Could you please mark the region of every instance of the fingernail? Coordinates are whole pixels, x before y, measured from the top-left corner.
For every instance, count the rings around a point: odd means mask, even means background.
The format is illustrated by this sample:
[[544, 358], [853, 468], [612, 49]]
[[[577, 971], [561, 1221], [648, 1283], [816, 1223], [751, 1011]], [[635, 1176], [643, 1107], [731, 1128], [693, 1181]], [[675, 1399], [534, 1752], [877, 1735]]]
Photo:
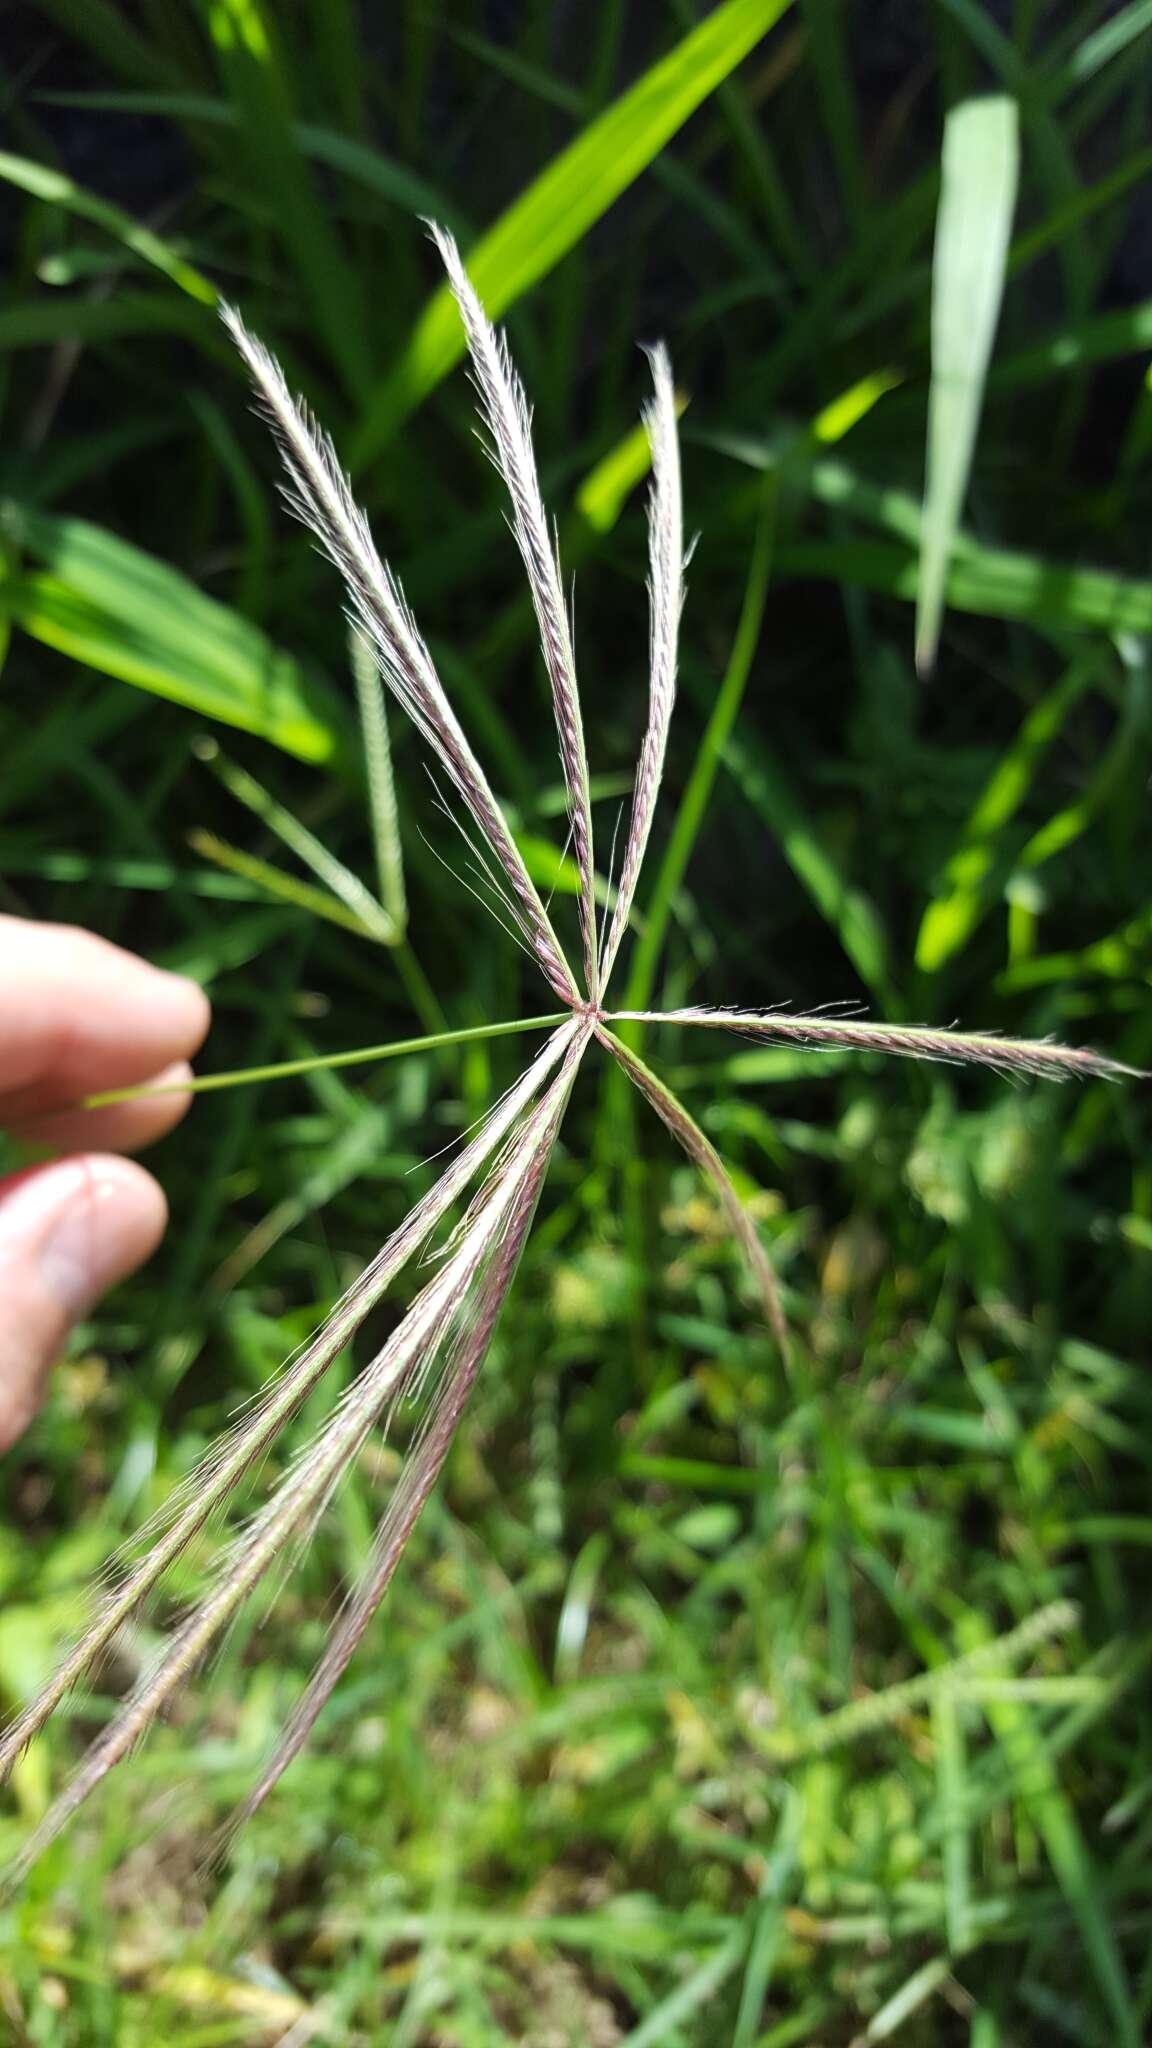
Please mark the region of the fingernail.
[[101, 1227], [101, 1210], [115, 1197], [115, 1182], [80, 1163], [66, 1163], [48, 1170], [37, 1172], [11, 1190], [0, 1204], [0, 1267], [34, 1260], [44, 1287], [71, 1320], [88, 1311], [115, 1276], [116, 1248]]

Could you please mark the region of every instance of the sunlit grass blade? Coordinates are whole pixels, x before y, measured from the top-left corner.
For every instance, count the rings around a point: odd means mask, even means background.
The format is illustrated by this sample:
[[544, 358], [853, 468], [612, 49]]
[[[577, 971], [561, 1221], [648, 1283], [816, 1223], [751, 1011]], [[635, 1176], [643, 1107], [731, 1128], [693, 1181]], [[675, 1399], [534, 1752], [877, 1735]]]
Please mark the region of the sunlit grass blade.
[[[1083, 564], [990, 546], [958, 527], [945, 587], [948, 607], [964, 612], [1026, 621], [1052, 633], [1093, 628], [1107, 632], [1152, 633], [1152, 582]], [[767, 474], [786, 473], [790, 492], [808, 491], [818, 503], [882, 530], [919, 551], [925, 530], [921, 504], [908, 491], [875, 479], [841, 460], [822, 458], [809, 463], [785, 465], [779, 448], [759, 437], [726, 433], [709, 436], [714, 446]], [[827, 541], [785, 538], [778, 543], [774, 559], [783, 575], [827, 578], [842, 585], [875, 590], [915, 602], [919, 588], [918, 555], [866, 538]], [[1137, 330], [1144, 316], [1140, 309], [1120, 317], [1129, 333]], [[1146, 339], [1152, 343], [1152, 321]]]
[[259, 1407], [211, 1451], [165, 1512], [163, 1523], [142, 1560], [130, 1567], [122, 1583], [107, 1595], [94, 1619], [49, 1684], [0, 1738], [0, 1778], [7, 1774], [23, 1748], [45, 1724], [57, 1706], [219, 1507], [298, 1409], [382, 1296], [387, 1286], [428, 1237], [490, 1155], [505, 1139], [573, 1042], [576, 1026], [571, 1023], [557, 1032], [473, 1138], [401, 1224], [333, 1312], [324, 1327], [285, 1368]]
[[745, 1929], [738, 1925], [725, 1940], [684, 1976], [682, 1981], [650, 2010], [643, 2021], [622, 2040], [620, 2048], [661, 2048], [661, 2044], [687, 2038], [682, 2031], [683, 2024], [689, 2022], [713, 2001], [744, 1959], [748, 1940]]
[[0, 589], [0, 601], [28, 634], [102, 671], [262, 738], [307, 761], [325, 761], [335, 753], [341, 721], [337, 701], [249, 621], [208, 596], [167, 564], [100, 527], [75, 518], [55, 516], [7, 501], [0, 510], [0, 526], [6, 538], [41, 561], [48, 573]]
[[205, 305], [214, 306], [218, 296], [210, 280], [183, 258], [173, 246], [111, 202], [89, 192], [62, 173], [26, 158], [0, 151], [0, 178], [36, 197], [103, 228], [133, 254], [164, 274], [178, 287]]
[[1128, 4], [1082, 39], [1045, 84], [1054, 104], [1085, 84], [1103, 67], [1121, 55], [1131, 44], [1147, 34], [1152, 25], [1152, 0], [1130, 0]]
[[872, 2016], [863, 2036], [864, 2043], [888, 2041], [947, 1981], [951, 1973], [950, 1958], [935, 1957], [920, 1966]]
[[296, 855], [370, 936], [386, 946], [395, 946], [404, 934], [391, 916], [360, 880], [306, 827], [251, 774], [223, 753], [213, 740], [197, 750], [232, 796], [247, 808]]
[[249, 881], [271, 896], [372, 942], [380, 942], [379, 919], [370, 923], [336, 898], [256, 856], [252, 855], [200, 827], [188, 833], [188, 844], [199, 856], [225, 871]]
[[939, 1686], [932, 1695], [932, 1722], [945, 1889], [945, 1919], [950, 1953], [955, 1957], [964, 1953], [970, 1943], [971, 1863], [970, 1829], [967, 1817], [966, 1750], [961, 1707], [952, 1686]]
[[915, 964], [924, 973], [937, 974], [970, 938], [989, 902], [996, 876], [1006, 860], [1004, 830], [1027, 795], [1045, 750], [1058, 735], [1073, 705], [1099, 672], [1100, 654], [1095, 651], [1073, 663], [1056, 685], [1048, 688], [1024, 722], [1015, 741], [1003, 754], [979, 798], [945, 866], [941, 883], [922, 917], [915, 948]]
[[[575, 495], [575, 508], [585, 524], [599, 534], [609, 533], [616, 525], [630, 492], [650, 473], [652, 458], [651, 440], [645, 423], [641, 421], [617, 442], [584, 478]], [[675, 394], [676, 419], [682, 417], [688, 403], [687, 397], [678, 390]]]
[[[1045, 633], [1088, 628], [1114, 633], [1126, 630], [1143, 634], [1152, 633], [1152, 581], [1073, 562], [980, 545], [965, 536], [946, 578], [947, 607], [979, 616], [1026, 621]], [[881, 592], [912, 602], [917, 600], [921, 577], [916, 557], [899, 546], [870, 541], [798, 541], [781, 543], [775, 559], [782, 576], [826, 579], [835, 583]]]
[[774, 1842], [761, 1877], [733, 2034], [730, 2048], [752, 2048], [763, 2038], [761, 2024], [766, 1997], [786, 1934], [788, 1896], [795, 1879], [801, 1815], [801, 1799], [794, 1793], [783, 1810]]
[[638, 1021], [647, 1024], [681, 1024], [734, 1031], [755, 1038], [783, 1039], [813, 1046], [830, 1046], [960, 1064], [981, 1064], [1005, 1073], [1023, 1073], [1051, 1079], [1100, 1076], [1147, 1078], [1143, 1071], [1112, 1060], [1088, 1048], [1068, 1047], [1045, 1040], [1027, 1040], [929, 1027], [873, 1022], [835, 1015], [791, 1015], [785, 1012], [741, 1012], [720, 1008], [692, 1008], [655, 1012], [610, 1012], [608, 1022]]
[[1152, 911], [1143, 911], [1118, 929], [1078, 950], [1069, 949], [1024, 959], [1008, 967], [998, 979], [997, 988], [1009, 993], [1063, 982], [1073, 983], [1085, 977], [1102, 977], [1108, 980], [1132, 978], [1146, 982], [1148, 946], [1152, 938]]
[[787, 1370], [790, 1356], [789, 1336], [776, 1276], [750, 1216], [714, 1146], [676, 1096], [631, 1048], [610, 1032], [601, 1028], [598, 1035], [630, 1080], [648, 1100], [676, 1140], [711, 1181], [758, 1290], [767, 1320], [776, 1340]]
[[944, 604], [948, 567], [965, 497], [1002, 293], [1018, 176], [1018, 122], [1015, 102], [1004, 96], [991, 96], [962, 103], [947, 118], [943, 150], [942, 187], [933, 266], [932, 346], [924, 536], [917, 601], [916, 660], [922, 673], [933, 666]]
[[[547, 275], [647, 166], [696, 109], [786, 12], [791, 0], [725, 0], [577, 137], [506, 211], [469, 254], [469, 273], [491, 318], [497, 319], [537, 281]], [[409, 411], [441, 380], [463, 353], [464, 337], [450, 292], [443, 287], [427, 307], [397, 368], [371, 406], [353, 449], [354, 468], [376, 456]]]

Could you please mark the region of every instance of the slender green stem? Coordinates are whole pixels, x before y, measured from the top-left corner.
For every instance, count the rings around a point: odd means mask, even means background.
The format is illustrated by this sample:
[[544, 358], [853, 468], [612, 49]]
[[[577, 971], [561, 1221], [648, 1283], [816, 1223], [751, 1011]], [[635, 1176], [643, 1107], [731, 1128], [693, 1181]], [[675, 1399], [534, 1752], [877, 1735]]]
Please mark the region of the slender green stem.
[[376, 869], [379, 901], [400, 936], [407, 928], [408, 912], [384, 687], [370, 642], [360, 626], [352, 625], [349, 630], [350, 656], [358, 702]]
[[343, 1067], [439, 1049], [446, 1046], [558, 1026], [567, 1020], [568, 1011], [554, 1014], [480, 1025], [323, 1056], [314, 1056], [256, 1068], [231, 1071], [197, 1078], [185, 1083], [140, 1086], [102, 1092], [85, 1098], [80, 1106], [85, 1109], [101, 1108], [132, 1100], [172, 1094], [204, 1093], [249, 1083], [286, 1078], [318, 1070]]
[[408, 939], [404, 937], [389, 949], [396, 963], [397, 969], [418, 1015], [430, 1034], [437, 1034], [445, 1029], [445, 1015], [435, 992]]

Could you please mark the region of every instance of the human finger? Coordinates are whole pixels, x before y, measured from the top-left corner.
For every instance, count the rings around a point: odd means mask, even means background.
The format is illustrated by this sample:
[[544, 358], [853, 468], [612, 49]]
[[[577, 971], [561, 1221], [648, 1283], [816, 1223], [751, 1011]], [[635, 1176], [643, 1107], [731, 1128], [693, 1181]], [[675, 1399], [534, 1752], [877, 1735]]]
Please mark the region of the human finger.
[[46, 1376], [72, 1325], [112, 1286], [136, 1269], [156, 1249], [167, 1223], [167, 1206], [161, 1188], [141, 1167], [119, 1157], [100, 1154], [50, 1163], [0, 1181], [0, 1451], [16, 1441], [40, 1405]]

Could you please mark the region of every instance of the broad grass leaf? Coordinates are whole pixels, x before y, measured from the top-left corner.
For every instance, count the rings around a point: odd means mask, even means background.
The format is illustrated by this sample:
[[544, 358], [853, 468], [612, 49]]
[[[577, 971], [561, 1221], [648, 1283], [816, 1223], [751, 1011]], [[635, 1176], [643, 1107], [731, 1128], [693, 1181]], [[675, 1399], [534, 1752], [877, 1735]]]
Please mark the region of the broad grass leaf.
[[330, 759], [337, 747], [338, 705], [252, 623], [203, 593], [175, 569], [107, 531], [84, 521], [35, 512], [8, 502], [0, 516], [4, 534], [43, 565], [45, 573], [15, 577], [0, 586], [0, 608], [31, 637], [101, 671], [262, 738], [306, 761]]
[[[575, 139], [503, 214], [469, 254], [466, 267], [491, 319], [496, 319], [565, 256], [633, 182], [677, 131], [787, 10], [791, 0], [725, 0]], [[464, 332], [449, 289], [443, 285], [428, 304], [396, 369], [369, 408], [352, 451], [355, 467], [377, 455], [403, 419], [438, 383], [464, 353]]]
[[967, 487], [993, 339], [1001, 301], [1018, 177], [1018, 122], [1015, 102], [1002, 95], [964, 102], [949, 113], [945, 128], [941, 193], [933, 266], [932, 345], [924, 531], [917, 605], [916, 658], [922, 672], [934, 661], [946, 591], [948, 567]]
[[[967, 546], [949, 568], [944, 594], [951, 608], [980, 615], [1027, 621], [1046, 631], [1062, 632], [1072, 628], [1094, 628], [1106, 631], [1152, 632], [1152, 582], [1093, 568], [1079, 567], [1013, 551], [972, 546]], [[864, 542], [783, 543], [775, 553], [779, 573], [816, 577], [859, 586], [913, 601], [918, 594], [919, 574], [917, 560], [898, 545]]]

